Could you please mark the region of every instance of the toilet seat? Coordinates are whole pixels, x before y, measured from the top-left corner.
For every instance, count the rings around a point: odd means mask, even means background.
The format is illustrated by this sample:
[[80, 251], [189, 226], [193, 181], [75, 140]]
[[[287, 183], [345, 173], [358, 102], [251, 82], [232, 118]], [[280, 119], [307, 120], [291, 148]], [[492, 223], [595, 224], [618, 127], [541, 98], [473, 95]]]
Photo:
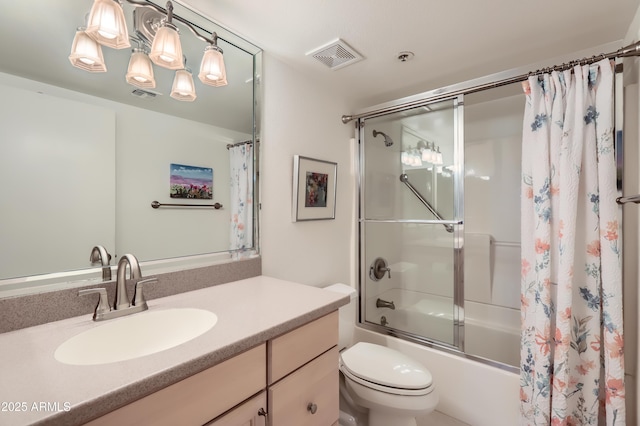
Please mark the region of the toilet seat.
[[433, 390], [431, 374], [424, 366], [401, 353], [393, 349], [364, 342], [360, 342], [340, 354], [340, 369], [346, 377], [366, 387], [388, 393], [398, 395], [417, 396], [429, 394]]

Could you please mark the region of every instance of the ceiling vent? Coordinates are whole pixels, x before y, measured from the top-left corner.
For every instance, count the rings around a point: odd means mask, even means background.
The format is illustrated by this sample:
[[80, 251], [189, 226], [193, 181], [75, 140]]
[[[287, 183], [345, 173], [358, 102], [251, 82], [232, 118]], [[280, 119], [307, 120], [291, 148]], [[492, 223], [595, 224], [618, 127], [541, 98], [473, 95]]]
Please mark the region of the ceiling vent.
[[132, 96], [133, 96], [145, 99], [147, 98], [151, 99], [157, 97], [155, 96], [162, 95], [159, 93], [150, 91], [137, 88], [139, 89], [136, 89], [131, 92]]
[[336, 70], [364, 59], [362, 55], [357, 52], [341, 39], [336, 39], [336, 40], [319, 48], [307, 53], [306, 56], [311, 56], [319, 61], [331, 69]]

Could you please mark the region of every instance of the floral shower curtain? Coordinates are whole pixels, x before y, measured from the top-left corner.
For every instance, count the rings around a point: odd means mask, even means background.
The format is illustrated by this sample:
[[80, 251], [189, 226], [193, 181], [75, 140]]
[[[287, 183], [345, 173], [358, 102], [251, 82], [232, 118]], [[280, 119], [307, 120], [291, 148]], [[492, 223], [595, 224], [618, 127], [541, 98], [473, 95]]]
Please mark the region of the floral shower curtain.
[[230, 167], [230, 191], [231, 215], [230, 250], [244, 250], [253, 246], [253, 164], [253, 146], [249, 143], [243, 143], [245, 144], [229, 147]]
[[575, 67], [571, 70], [531, 77], [522, 84], [527, 97], [523, 126], [521, 222], [522, 227], [521, 302], [522, 337], [521, 346], [521, 425], [625, 425], [625, 412], [620, 229], [616, 200], [616, 169], [613, 139], [613, 65], [606, 59], [595, 64]]

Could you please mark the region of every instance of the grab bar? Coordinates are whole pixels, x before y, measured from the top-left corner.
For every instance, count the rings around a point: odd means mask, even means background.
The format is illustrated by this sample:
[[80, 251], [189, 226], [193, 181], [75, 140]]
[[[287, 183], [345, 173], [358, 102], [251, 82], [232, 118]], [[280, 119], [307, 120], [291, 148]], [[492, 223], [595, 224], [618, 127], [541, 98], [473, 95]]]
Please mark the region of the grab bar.
[[[437, 220], [444, 220], [442, 217], [429, 203], [417, 190], [413, 185], [409, 182], [407, 174], [400, 174], [400, 181], [404, 183], [422, 203]], [[453, 232], [453, 226], [449, 224], [443, 224], [447, 232]]]

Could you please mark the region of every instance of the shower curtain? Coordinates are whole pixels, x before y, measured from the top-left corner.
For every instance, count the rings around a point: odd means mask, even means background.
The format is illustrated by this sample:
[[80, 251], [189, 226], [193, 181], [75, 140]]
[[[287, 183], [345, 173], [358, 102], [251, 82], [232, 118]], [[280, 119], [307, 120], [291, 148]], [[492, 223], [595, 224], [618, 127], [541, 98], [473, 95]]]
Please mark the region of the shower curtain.
[[230, 250], [237, 252], [249, 248], [253, 247], [253, 201], [252, 197], [253, 191], [253, 149], [252, 144], [247, 143], [229, 147], [230, 167], [230, 193], [231, 215], [230, 240]]
[[522, 247], [521, 272], [521, 425], [625, 425], [625, 412], [620, 229], [616, 199], [616, 169], [613, 138], [613, 64], [605, 59], [595, 64], [575, 67], [571, 70], [531, 77], [522, 85], [527, 95], [523, 128], [521, 218]]

